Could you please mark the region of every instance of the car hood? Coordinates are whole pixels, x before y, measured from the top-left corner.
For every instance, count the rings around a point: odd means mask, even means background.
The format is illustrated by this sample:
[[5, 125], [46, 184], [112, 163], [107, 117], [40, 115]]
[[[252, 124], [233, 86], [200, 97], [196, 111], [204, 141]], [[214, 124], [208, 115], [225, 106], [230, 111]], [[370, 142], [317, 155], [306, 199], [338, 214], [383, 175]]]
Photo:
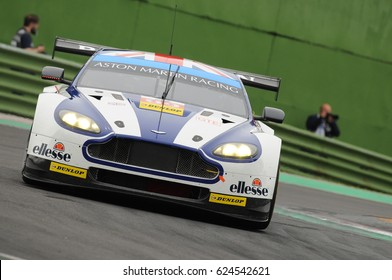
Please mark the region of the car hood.
[[126, 94], [119, 92], [78, 87], [78, 91], [91, 102], [94, 107], [98, 110], [109, 124], [115, 134], [134, 137], [139, 137], [146, 141], [154, 142], [171, 145], [185, 146], [191, 148], [198, 149], [215, 138], [223, 134], [233, 128], [241, 124], [249, 122], [246, 118], [201, 107], [166, 100], [163, 112], [161, 112], [161, 99], [133, 94]]

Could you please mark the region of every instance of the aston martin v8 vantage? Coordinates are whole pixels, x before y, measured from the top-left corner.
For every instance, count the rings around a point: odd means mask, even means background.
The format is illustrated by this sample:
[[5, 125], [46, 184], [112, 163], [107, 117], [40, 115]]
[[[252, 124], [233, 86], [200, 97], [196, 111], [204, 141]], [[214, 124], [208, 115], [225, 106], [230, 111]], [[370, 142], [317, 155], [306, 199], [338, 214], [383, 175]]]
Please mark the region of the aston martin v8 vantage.
[[89, 59], [72, 81], [64, 79], [64, 69], [48, 66], [43, 68], [42, 78], [57, 81], [56, 85], [46, 87], [39, 96], [28, 144], [26, 158], [22, 174], [24, 180], [29, 183], [45, 182], [67, 186], [76, 186], [114, 191], [188, 205], [245, 220], [262, 229], [267, 227], [271, 219], [277, 194], [281, 140], [266, 123], [271, 122], [283, 122], [284, 114], [281, 110], [269, 107], [264, 108], [261, 116], [254, 116], [245, 87], [250, 86], [278, 93], [281, 79], [216, 67], [199, 62], [178, 57], [141, 51], [115, 49], [67, 39], [57, 38], [55, 46], [57, 51], [88, 55]]

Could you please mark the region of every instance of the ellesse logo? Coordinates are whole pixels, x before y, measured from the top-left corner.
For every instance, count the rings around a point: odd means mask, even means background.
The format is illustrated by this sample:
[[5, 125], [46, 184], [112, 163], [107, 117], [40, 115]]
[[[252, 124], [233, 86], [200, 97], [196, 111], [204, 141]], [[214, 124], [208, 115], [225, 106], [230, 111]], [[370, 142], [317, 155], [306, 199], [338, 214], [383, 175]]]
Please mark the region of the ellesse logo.
[[38, 145], [33, 147], [33, 153], [36, 154], [40, 155], [53, 159], [62, 160], [66, 162], [69, 162], [71, 158], [70, 154], [63, 152], [65, 151], [65, 147], [63, 143], [59, 142], [57, 142], [53, 147], [52, 149], [48, 148], [48, 144], [42, 143], [39, 147]]
[[63, 152], [65, 148], [64, 144], [60, 142], [58, 142], [54, 145], [53, 149], [60, 151], [61, 151]]
[[238, 184], [232, 184], [229, 188], [229, 190], [233, 193], [243, 194], [259, 196], [268, 196], [268, 189], [262, 187], [262, 184], [260, 179], [254, 179], [252, 183], [252, 186], [246, 186], [246, 183], [243, 181], [239, 181]]

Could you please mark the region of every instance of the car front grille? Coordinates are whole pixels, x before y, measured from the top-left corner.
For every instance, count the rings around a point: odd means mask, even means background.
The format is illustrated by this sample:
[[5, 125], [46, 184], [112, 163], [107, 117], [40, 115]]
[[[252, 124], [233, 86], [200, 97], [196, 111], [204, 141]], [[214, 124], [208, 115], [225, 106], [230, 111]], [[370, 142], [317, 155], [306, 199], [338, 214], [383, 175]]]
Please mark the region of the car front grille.
[[218, 175], [219, 171], [216, 167], [209, 164], [202, 159], [197, 152], [190, 151], [185, 149], [154, 143], [123, 138], [114, 138], [104, 143], [96, 143], [88, 145], [87, 150], [89, 155], [94, 158], [116, 163], [162, 171], [206, 179], [215, 179]]
[[196, 200], [206, 199], [209, 194], [209, 189], [201, 187], [194, 186], [156, 179], [118, 172], [103, 169], [91, 168], [89, 170], [90, 175], [95, 181], [108, 184], [124, 187], [130, 189], [159, 194]]

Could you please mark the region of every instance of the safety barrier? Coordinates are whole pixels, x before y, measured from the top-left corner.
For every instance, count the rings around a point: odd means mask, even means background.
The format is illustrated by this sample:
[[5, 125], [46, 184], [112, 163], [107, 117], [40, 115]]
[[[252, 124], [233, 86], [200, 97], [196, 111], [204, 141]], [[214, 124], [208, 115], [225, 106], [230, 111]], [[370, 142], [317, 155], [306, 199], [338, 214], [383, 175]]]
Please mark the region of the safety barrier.
[[[339, 182], [392, 194], [392, 158], [378, 154], [341, 142], [335, 139], [322, 138], [311, 133], [288, 125], [281, 125], [270, 123], [277, 135], [283, 139], [281, 163], [284, 170], [320, 176]], [[40, 79], [40, 74], [42, 67], [48, 65], [65, 68], [66, 78], [72, 79], [80, 68], [80, 64], [61, 59], [52, 60], [49, 56], [31, 53], [5, 45], [0, 44], [0, 111], [7, 112], [28, 117], [33, 117], [37, 97], [44, 87], [54, 83]]]
[[392, 193], [392, 158], [379, 154], [333, 139], [325, 138], [318, 136], [313, 133], [287, 125], [268, 124], [275, 129], [275, 134], [283, 139], [283, 143], [281, 159], [282, 166], [286, 169], [320, 176], [353, 185], [388, 193]]
[[28, 117], [33, 117], [38, 93], [42, 92], [42, 88], [53, 84], [52, 82], [43, 80], [40, 77], [42, 67], [48, 65], [60, 67], [66, 69], [65, 74], [67, 78], [73, 78], [77, 73], [81, 66], [80, 64], [57, 58], [53, 60], [48, 55], [36, 54], [2, 44], [0, 44], [0, 111], [11, 113]]

